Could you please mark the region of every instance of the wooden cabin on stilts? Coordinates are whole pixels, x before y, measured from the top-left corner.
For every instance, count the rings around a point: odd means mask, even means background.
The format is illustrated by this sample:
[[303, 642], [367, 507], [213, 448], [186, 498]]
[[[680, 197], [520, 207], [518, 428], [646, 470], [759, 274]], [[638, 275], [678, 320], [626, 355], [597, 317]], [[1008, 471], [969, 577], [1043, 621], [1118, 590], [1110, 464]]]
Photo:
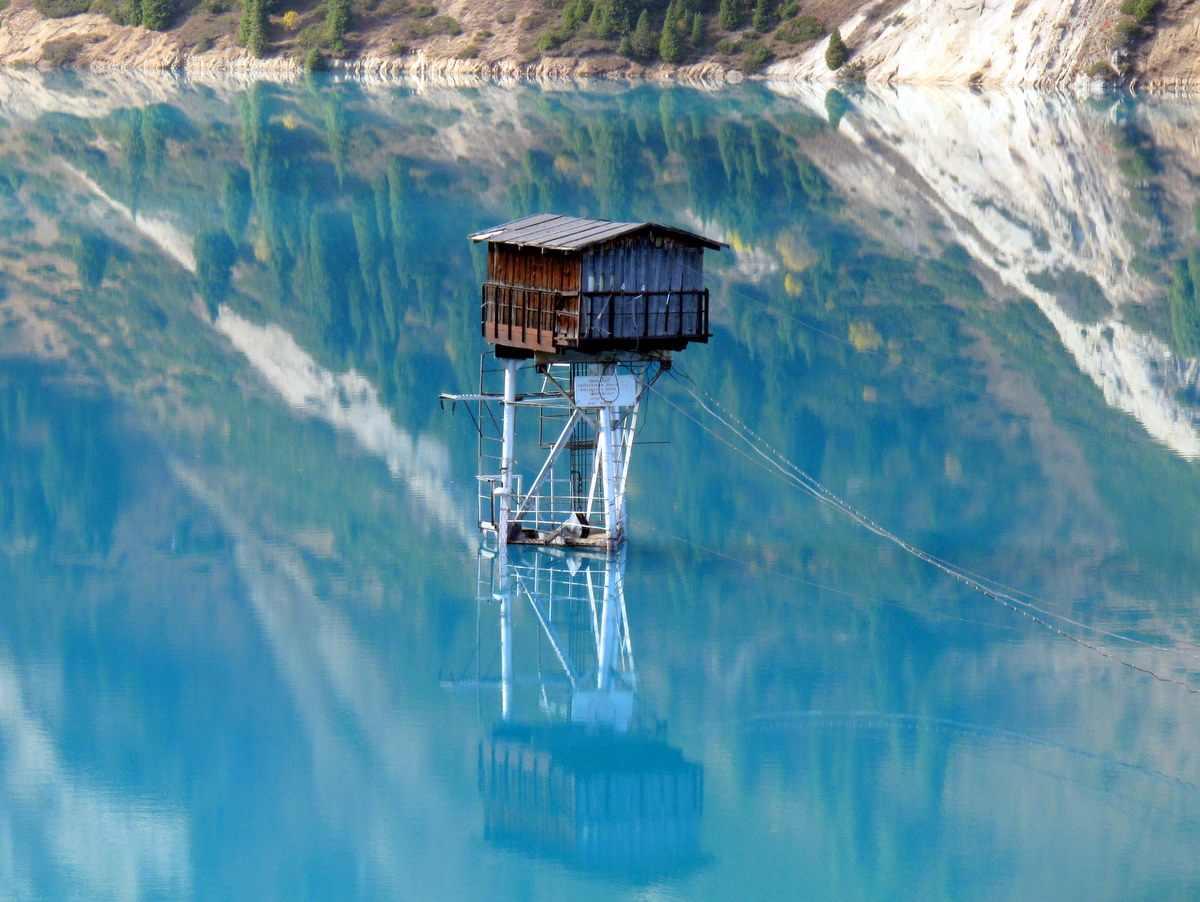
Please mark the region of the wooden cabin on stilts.
[[631, 223], [537, 214], [468, 236], [488, 246], [487, 279], [481, 289], [481, 334], [494, 348], [482, 358], [478, 394], [443, 394], [443, 399], [473, 403], [479, 434], [479, 525], [501, 544], [564, 545], [616, 550], [627, 536], [626, 487], [641, 399], [649, 385], [671, 365], [671, 353], [709, 338], [709, 295], [703, 281], [703, 253], [726, 245], [689, 231], [649, 222]]

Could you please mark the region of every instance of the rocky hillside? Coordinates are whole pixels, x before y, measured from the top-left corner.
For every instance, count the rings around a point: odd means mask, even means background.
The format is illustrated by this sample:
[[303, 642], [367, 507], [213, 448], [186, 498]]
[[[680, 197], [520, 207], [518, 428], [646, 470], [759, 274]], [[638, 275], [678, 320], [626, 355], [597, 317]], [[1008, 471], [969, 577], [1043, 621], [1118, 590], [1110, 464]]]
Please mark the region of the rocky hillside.
[[[1121, 82], [1141, 87], [1188, 89], [1200, 86], [1200, 61], [1190, 50], [1200, 33], [1200, 17], [1187, 0], [1012, 0], [646, 0], [499, 0], [488, 4], [462, 0], [11, 0], [0, 0], [0, 64], [155, 69], [283, 70], [322, 68], [361, 72], [522, 77], [599, 76], [738, 80], [750, 74], [783, 80], [860, 80], [885, 82], [1079, 87]], [[835, 31], [846, 50], [831, 60]]]

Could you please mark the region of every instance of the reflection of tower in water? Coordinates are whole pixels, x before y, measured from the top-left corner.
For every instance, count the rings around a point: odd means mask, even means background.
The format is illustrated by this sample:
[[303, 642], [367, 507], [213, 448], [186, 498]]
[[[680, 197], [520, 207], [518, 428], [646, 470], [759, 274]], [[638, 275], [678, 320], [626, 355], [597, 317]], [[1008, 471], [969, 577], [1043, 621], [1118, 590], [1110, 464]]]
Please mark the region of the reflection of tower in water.
[[487, 561], [491, 569], [486, 596], [498, 620], [501, 718], [480, 746], [479, 771], [486, 837], [495, 843], [543, 856], [557, 857], [579, 867], [646, 879], [699, 863], [699, 829], [703, 798], [703, 770], [665, 740], [665, 725], [651, 715], [637, 695], [637, 675], [624, 599], [624, 555], [601, 559], [556, 556], [543, 552], [511, 557], [506, 549]]

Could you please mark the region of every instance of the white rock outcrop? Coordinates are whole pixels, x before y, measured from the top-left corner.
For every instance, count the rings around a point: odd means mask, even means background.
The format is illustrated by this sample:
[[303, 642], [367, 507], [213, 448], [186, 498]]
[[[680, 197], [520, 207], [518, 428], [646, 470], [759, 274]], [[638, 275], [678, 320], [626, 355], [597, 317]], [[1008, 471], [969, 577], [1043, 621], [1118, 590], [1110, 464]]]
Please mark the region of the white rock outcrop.
[[[1086, 73], [1094, 61], [1107, 60], [1109, 40], [1096, 38], [1112, 28], [1113, 4], [1107, 0], [1083, 0], [1067, 5], [1057, 0], [908, 0], [888, 15], [873, 15], [870, 7], [841, 26], [842, 37], [853, 52], [851, 65], [861, 67], [867, 81], [937, 84], [996, 84], [1030, 86], [1060, 85], [1089, 82]], [[776, 62], [766, 72], [773, 79], [832, 81], [835, 77], [825, 62], [825, 42], [819, 42], [800, 58]]]

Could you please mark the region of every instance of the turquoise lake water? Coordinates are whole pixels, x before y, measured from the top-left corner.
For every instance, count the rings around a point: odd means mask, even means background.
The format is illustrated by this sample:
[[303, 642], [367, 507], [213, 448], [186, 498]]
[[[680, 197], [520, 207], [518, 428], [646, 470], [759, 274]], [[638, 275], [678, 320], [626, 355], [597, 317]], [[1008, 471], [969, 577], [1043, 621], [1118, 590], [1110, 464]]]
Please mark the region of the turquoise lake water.
[[[1200, 893], [1200, 274], [1200, 105], [1184, 100], [967, 91], [332, 82], [264, 82], [0, 72], [0, 896], [13, 899], [852, 900], [1195, 899]], [[536, 211], [673, 224], [729, 243], [706, 258], [714, 337], [682, 353], [648, 400], [631, 471], [629, 547], [614, 560], [519, 552], [509, 564], [520, 587], [506, 625], [492, 596], [496, 574], [475, 527], [475, 430], [466, 409], [438, 405], [440, 391], [471, 392], [480, 378], [479, 291], [486, 259], [465, 235]], [[689, 389], [856, 510], [899, 543], [806, 494], [699, 405]], [[602, 620], [620, 635], [619, 680], [597, 690], [597, 641]], [[572, 713], [609, 705], [626, 712], [606, 727], [572, 725]], [[918, 549], [991, 588], [951, 577], [910, 550]]]

